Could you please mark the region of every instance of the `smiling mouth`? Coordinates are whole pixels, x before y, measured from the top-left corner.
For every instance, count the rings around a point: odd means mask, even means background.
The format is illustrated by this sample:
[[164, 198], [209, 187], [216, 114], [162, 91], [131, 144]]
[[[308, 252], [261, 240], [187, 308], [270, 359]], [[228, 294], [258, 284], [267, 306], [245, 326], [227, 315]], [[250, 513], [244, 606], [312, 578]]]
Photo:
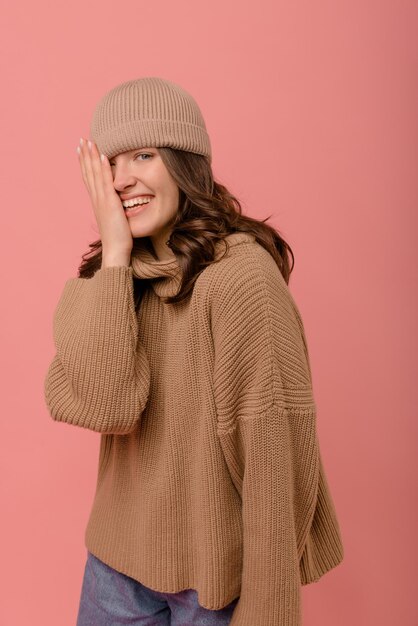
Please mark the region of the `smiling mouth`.
[[145, 202], [135, 205], [132, 207], [124, 208], [125, 213], [127, 216], [134, 215], [140, 212], [145, 209], [144, 208], [152, 202], [153, 198], [151, 198], [151, 199]]

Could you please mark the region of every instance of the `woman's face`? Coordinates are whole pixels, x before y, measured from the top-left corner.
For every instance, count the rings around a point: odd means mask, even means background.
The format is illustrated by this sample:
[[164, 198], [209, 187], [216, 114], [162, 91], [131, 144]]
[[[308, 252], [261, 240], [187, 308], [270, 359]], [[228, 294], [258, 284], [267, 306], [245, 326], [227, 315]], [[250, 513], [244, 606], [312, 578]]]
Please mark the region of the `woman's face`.
[[136, 214], [130, 215], [128, 210], [126, 214], [133, 237], [150, 237], [157, 256], [162, 258], [172, 254], [169, 248], [165, 245], [171, 230], [171, 224], [178, 210], [179, 200], [179, 188], [169, 173], [160, 156], [157, 148], [141, 148], [122, 153], [110, 159], [110, 163], [113, 175], [113, 184], [122, 201], [148, 195], [152, 196], [151, 202], [135, 207]]

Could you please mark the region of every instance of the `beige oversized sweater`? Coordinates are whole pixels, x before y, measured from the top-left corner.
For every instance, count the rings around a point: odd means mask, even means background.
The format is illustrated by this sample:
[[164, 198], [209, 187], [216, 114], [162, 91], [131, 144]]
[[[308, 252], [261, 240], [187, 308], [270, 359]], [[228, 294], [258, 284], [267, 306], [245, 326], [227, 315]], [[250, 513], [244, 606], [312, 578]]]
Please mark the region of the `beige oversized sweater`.
[[[47, 372], [44, 389], [47, 406], [53, 420], [101, 433], [96, 492], [85, 534], [85, 547], [105, 563], [155, 590], [172, 593], [189, 588], [197, 590], [199, 604], [209, 609], [220, 609], [240, 595], [231, 622], [231, 626], [301, 626], [301, 586], [316, 581], [343, 560], [343, 547], [336, 513], [323, 468], [316, 429], [316, 412], [307, 347], [301, 316], [289, 290], [273, 258], [250, 234], [234, 233], [227, 238], [230, 248], [226, 256], [202, 270], [188, 301], [168, 306], [160, 298], [176, 292], [180, 281], [177, 260], [158, 261], [145, 250], [135, 265], [135, 274], [151, 281], [151, 289], [145, 289], [139, 312], [134, 312], [133, 267], [117, 266], [99, 269], [91, 279], [69, 278], [54, 313], [53, 329], [56, 352]], [[221, 245], [216, 258], [225, 251]]]

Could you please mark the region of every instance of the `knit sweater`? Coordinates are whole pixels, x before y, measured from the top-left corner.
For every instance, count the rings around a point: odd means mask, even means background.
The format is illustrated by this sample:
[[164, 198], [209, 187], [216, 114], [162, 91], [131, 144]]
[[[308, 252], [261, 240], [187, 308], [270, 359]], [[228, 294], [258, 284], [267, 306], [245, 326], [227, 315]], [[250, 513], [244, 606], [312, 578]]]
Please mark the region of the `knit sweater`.
[[[323, 467], [316, 430], [316, 411], [306, 339], [299, 310], [274, 259], [250, 234], [237, 232], [228, 235], [229, 250], [217, 243], [217, 259], [201, 272], [188, 299], [176, 304], [164, 304], [162, 297], [177, 293], [180, 273], [177, 259], [160, 261], [144, 249], [135, 265], [99, 268], [92, 278], [69, 278], [54, 312], [53, 331], [56, 352], [46, 374], [44, 390], [48, 411], [54, 420], [100, 433], [97, 486], [85, 534], [85, 547], [105, 563], [156, 591], [172, 593], [191, 588], [197, 590], [199, 605], [215, 611], [240, 596], [231, 621], [231, 626], [301, 626], [301, 586], [316, 581], [343, 560], [343, 546], [335, 509]], [[149, 280], [138, 311], [134, 310], [133, 275]]]

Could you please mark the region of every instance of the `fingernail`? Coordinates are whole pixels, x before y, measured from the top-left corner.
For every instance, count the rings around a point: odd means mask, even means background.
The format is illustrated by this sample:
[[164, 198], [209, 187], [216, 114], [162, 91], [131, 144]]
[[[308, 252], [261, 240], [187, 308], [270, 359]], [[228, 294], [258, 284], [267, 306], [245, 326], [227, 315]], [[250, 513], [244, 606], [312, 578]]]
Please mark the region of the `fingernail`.
[[83, 145], [83, 138], [80, 138], [80, 144]]
[[91, 149], [92, 145], [90, 140], [89, 142], [88, 140], [88, 146], [91, 151]]
[[77, 146], [77, 151], [79, 155], [81, 151], [80, 146]]
[[104, 162], [104, 157], [105, 159], [104, 154], [101, 154], [101, 158], [100, 156], [102, 162]]

